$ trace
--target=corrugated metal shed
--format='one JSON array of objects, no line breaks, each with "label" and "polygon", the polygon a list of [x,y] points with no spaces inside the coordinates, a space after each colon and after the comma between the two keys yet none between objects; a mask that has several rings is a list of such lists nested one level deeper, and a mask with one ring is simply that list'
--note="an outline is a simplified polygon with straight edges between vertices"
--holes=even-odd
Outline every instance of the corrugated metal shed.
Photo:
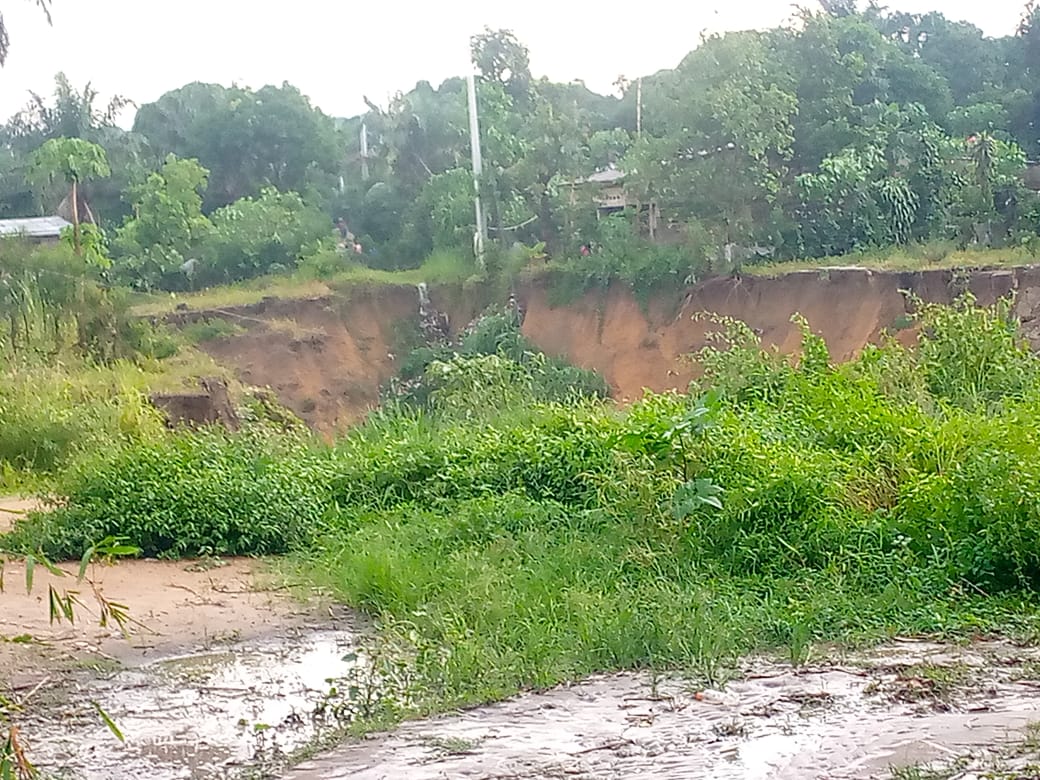
[{"label": "corrugated metal shed", "polygon": [[45,217],[38,217],[7,219],[0,220],[0,236],[14,236],[23,235],[27,237],[40,239],[47,238],[58,238],[62,230],[67,227],[71,227],[71,223],[58,216],[49,216]]}]

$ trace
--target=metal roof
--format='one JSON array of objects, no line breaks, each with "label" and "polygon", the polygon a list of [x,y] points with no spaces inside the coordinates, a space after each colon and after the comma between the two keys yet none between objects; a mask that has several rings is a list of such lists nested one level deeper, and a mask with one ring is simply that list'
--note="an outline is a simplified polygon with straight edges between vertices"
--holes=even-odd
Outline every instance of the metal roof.
[{"label": "metal roof", "polygon": [[590,183],[613,183],[621,180],[625,178],[625,174],[621,171],[614,168],[608,168],[607,170],[595,172],[584,180]]},{"label": "metal roof", "polygon": [[58,216],[49,216],[45,217],[38,217],[7,219],[0,219],[0,236],[13,236],[22,235],[32,238],[45,238],[58,237],[64,228],[71,227],[71,223]]}]

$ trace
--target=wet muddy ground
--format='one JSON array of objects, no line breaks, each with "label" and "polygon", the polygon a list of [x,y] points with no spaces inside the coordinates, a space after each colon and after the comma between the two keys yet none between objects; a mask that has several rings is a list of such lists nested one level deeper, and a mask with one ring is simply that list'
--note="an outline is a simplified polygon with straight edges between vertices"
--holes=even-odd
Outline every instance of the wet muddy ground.
[{"label": "wet muddy ground", "polygon": [[[97,623],[89,584],[75,582],[75,566],[64,567],[71,576],[56,577],[37,566],[32,594],[24,589],[24,563],[7,564],[0,613],[0,693],[25,706],[17,721],[34,762],[50,776],[102,780],[120,778],[189,779],[241,777],[247,768],[260,764],[276,764],[283,754],[311,741],[326,725],[309,717],[329,687],[326,679],[347,675],[353,663],[343,658],[351,653],[358,634],[356,619],[318,602],[302,605],[291,599],[286,590],[270,587],[263,562],[252,560],[223,561],[123,561],[113,566],[98,566],[90,575],[106,598],[128,604],[134,621],[129,637]],[[48,621],[48,586],[80,590],[83,605],[75,625]],[[94,702],[112,718],[126,739],[121,744],[98,716]]]},{"label": "wet muddy ground", "polygon": [[657,778],[666,779],[764,778],[977,777],[1040,777],[1040,740],[1032,725],[1040,719],[1040,654],[1033,650],[994,642],[955,647],[920,642],[902,642],[832,664],[800,669],[777,663],[753,662],[723,692],[700,691],[676,678],[655,680],[647,675],[610,675],[441,718],[406,724],[396,731],[344,746],[323,757],[303,763],[284,776],[289,780],[483,778]]},{"label": "wet muddy ground", "polygon": [[[961,646],[907,640],[807,667],[762,659],[748,661],[722,691],[704,690],[680,678],[632,674],[611,675],[437,718],[407,723],[392,732],[352,742],[286,770],[285,754],[308,745],[335,725],[315,717],[332,680],[358,669],[352,655],[362,635],[351,619],[328,609],[293,605],[282,592],[265,590],[255,562],[234,561],[214,569],[211,563],[124,562],[104,572],[107,592],[134,601],[127,588],[138,584],[153,631],[124,640],[89,625],[58,629],[42,624],[31,641],[0,641],[0,654],[13,695],[31,697],[22,725],[41,768],[64,778],[281,778],[285,780],[483,778],[849,778],[1040,777],[1040,650],[992,640]],[[18,615],[40,624],[40,604],[27,596],[0,615],[0,635],[25,628]],[[110,714],[125,734],[125,744],[115,740],[93,710],[94,701]]]},{"label": "wet muddy ground", "polygon": [[[342,675],[354,638],[349,630],[320,630],[292,632],[260,640],[233,643],[220,649],[169,658],[79,682],[71,693],[69,705],[58,719],[44,712],[41,717],[27,719],[24,728],[34,738],[33,754],[39,765],[52,773],[87,780],[108,780],[112,778],[240,778],[250,770],[278,764],[285,754],[305,744],[321,732],[323,724],[312,719],[312,714],[327,687],[326,679]],[[82,706],[83,701],[99,703],[126,736],[124,745],[115,741],[92,708]]]}]

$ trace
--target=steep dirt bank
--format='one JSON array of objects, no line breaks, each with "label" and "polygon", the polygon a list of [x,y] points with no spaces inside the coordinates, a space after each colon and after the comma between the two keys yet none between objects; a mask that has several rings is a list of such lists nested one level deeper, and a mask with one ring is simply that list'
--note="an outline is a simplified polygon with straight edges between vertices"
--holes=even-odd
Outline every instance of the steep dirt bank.
[{"label": "steep dirt bank", "polygon": [[[211,310],[180,312],[168,319],[176,325],[209,319],[223,319],[239,328],[237,334],[201,343],[200,347],[220,363],[233,369],[242,383],[271,388],[285,405],[316,429],[329,433],[354,423],[379,402],[379,387],[397,372],[397,357],[415,345],[418,328],[417,290],[410,285],[354,287],[323,297],[297,300],[269,298],[252,305]],[[462,303],[458,290],[443,290],[433,295],[435,307],[447,313],[455,327],[463,327],[481,307]]]},{"label": "steep dirt bank", "polygon": [[603,373],[618,399],[637,399],[646,387],[657,392],[686,387],[693,376],[692,366],[681,358],[705,346],[705,333],[715,328],[711,323],[693,320],[696,313],[705,311],[740,319],[759,332],[763,342],[788,354],[799,347],[799,330],[791,321],[792,314],[801,313],[825,340],[835,360],[849,360],[867,344],[876,341],[885,330],[895,331],[908,310],[906,297],[899,291],[907,290],[928,302],[948,302],[967,288],[985,305],[1014,290],[1018,291],[1017,307],[1028,331],[1040,308],[1040,267],[966,273],[941,270],[909,273],[875,272],[846,268],[798,272],[771,278],[762,277],[722,278],[709,280],[688,289],[677,308],[674,301],[652,301],[646,309],[624,288],[589,294],[566,307],[550,308],[544,289],[530,290],[524,332],[544,350]]},{"label": "steep dirt bank", "polygon": [[[929,302],[948,302],[967,288],[985,305],[1016,289],[1018,312],[1028,330],[1040,328],[1040,267],[987,271],[882,272],[855,268],[818,269],[773,277],[722,278],[709,280],[645,307],[624,287],[594,292],[564,306],[553,307],[544,283],[533,283],[518,291],[527,312],[523,331],[542,349],[603,373],[619,400],[638,398],[645,387],[657,391],[686,387],[693,374],[691,365],[680,359],[703,346],[710,324],[692,319],[695,313],[707,311],[743,320],[760,333],[765,343],[789,353],[798,347],[799,336],[790,316],[800,312],[825,339],[835,360],[847,360],[886,330],[896,330],[907,311],[904,289]],[[240,326],[241,333],[205,343],[201,346],[219,362],[234,369],[244,383],[271,387],[285,404],[317,429],[329,433],[359,420],[378,401],[380,385],[396,373],[398,357],[416,343],[418,295],[412,286],[367,286],[347,288],[331,296],[302,300],[268,299],[252,306],[177,314],[180,322],[218,316]],[[452,331],[462,329],[483,306],[478,294],[446,287],[430,290],[434,306],[448,314]]]}]

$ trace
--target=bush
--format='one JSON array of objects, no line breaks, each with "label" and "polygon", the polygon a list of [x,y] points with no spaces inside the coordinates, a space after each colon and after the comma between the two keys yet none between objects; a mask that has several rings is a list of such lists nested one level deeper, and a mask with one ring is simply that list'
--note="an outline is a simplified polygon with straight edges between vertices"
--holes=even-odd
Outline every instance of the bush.
[{"label": "bush", "polygon": [[599,221],[594,236],[583,236],[582,241],[591,243],[592,251],[586,255],[581,254],[578,245],[569,247],[562,259],[554,261],[551,266],[555,273],[554,286],[571,290],[571,296],[594,287],[605,287],[618,279],[644,298],[655,289],[672,288],[686,284],[687,280],[694,279],[708,266],[711,250],[709,237],[695,222],[688,225],[684,242],[676,245],[662,245],[645,240],[637,235],[627,217],[612,216]]},{"label": "bush", "polygon": [[181,556],[275,554],[306,546],[318,530],[327,507],[326,471],[322,458],[300,441],[255,434],[230,435],[216,429],[197,433],[180,433],[99,454],[78,464],[58,485],[65,503],[49,514],[34,516],[18,527],[5,546],[35,550],[57,559],[75,558],[95,541],[112,535],[132,539],[144,556]]},{"label": "bush", "polygon": [[331,241],[332,226],[321,210],[308,206],[297,193],[282,193],[268,187],[256,198],[243,198],[214,212],[212,216],[213,230],[199,251],[203,259],[196,272],[195,284],[210,285],[249,279],[266,274],[284,273],[295,269],[302,256],[314,253],[316,244],[324,240]]},{"label": "bush", "polygon": [[[892,632],[974,630],[1023,620],[1020,604],[1040,587],[1040,474],[1031,455],[1040,443],[1040,408],[1032,356],[1022,351],[1001,307],[978,311],[962,300],[956,307],[920,310],[921,345],[909,351],[890,341],[847,365],[831,366],[825,347],[803,322],[803,354],[793,360],[765,350],[751,330],[721,319],[722,339],[698,356],[707,372],[697,386],[709,396],[651,395],[619,415],[602,406],[553,405],[523,410],[483,386],[471,388],[470,414],[483,398],[506,409],[483,415],[480,425],[457,421],[466,404],[441,415],[435,399],[425,412],[384,412],[340,446],[335,496],[344,512],[320,545],[322,565],[314,576],[383,620],[384,636],[414,653],[416,672],[447,704],[478,700],[595,671],[630,666],[680,666],[714,680],[734,655],[762,646],[786,646],[796,660],[813,640],[886,636]],[[470,336],[482,350],[508,355],[514,334],[490,324]],[[479,363],[481,377],[503,370],[495,386],[530,388],[530,381],[499,360]],[[958,371],[977,378],[962,388]]]},{"label": "bush", "polygon": [[[479,415],[481,411],[512,407],[525,401],[546,402],[609,397],[609,388],[604,379],[596,372],[576,367],[559,358],[547,356],[522,335],[515,313],[490,310],[469,327],[456,344],[442,347],[421,346],[413,350],[402,360],[398,378],[388,388],[389,394],[404,402],[422,405],[438,404],[441,412],[469,412]],[[497,404],[479,397],[485,392],[497,396]]]},{"label": "bush", "polygon": [[422,414],[375,421],[367,435],[350,436],[337,449],[333,495],[340,506],[365,509],[386,508],[416,501],[431,503],[518,491],[538,499],[551,499],[561,504],[584,506],[592,504],[613,468],[614,458],[610,442],[613,421],[598,414],[594,407],[573,409],[556,405],[546,405],[500,417],[487,425],[475,426],[466,421],[438,425]]}]

